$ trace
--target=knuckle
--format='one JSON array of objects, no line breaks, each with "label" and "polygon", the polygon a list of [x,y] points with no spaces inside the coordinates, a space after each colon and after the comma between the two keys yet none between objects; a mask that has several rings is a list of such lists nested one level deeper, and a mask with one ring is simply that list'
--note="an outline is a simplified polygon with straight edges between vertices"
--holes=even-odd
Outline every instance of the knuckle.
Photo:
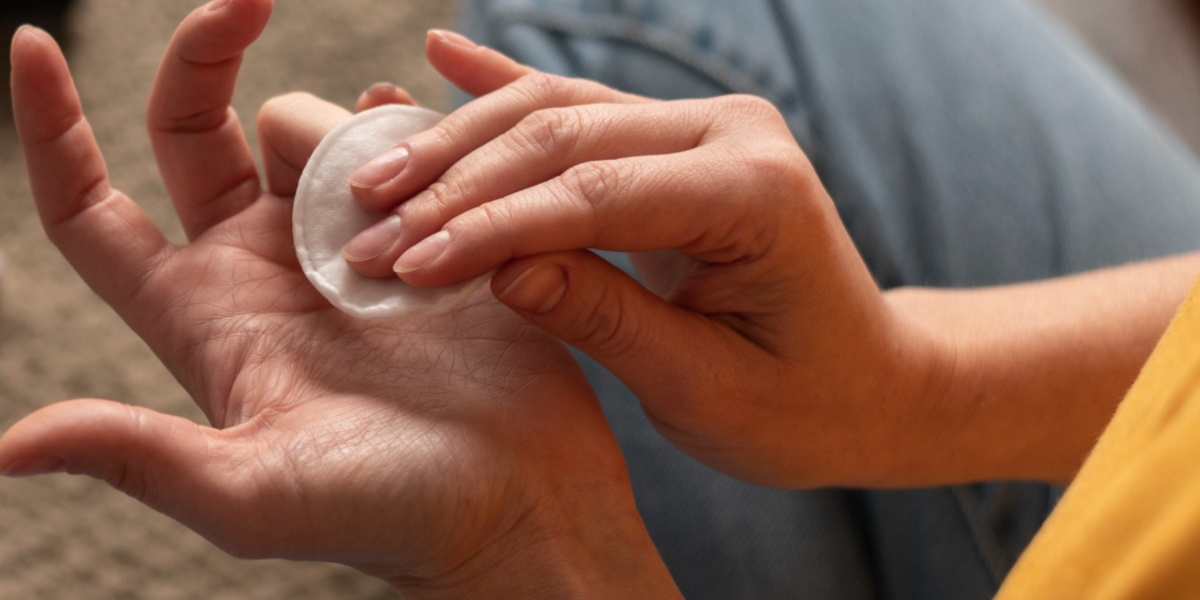
[{"label": "knuckle", "polygon": [[574,333],[573,343],[589,348],[593,353],[615,357],[628,354],[636,347],[636,329],[630,321],[632,314],[627,308],[623,295],[609,287],[605,287],[598,298],[584,307],[578,321],[580,327]]},{"label": "knuckle", "polygon": [[816,173],[799,148],[790,140],[754,140],[731,149],[729,164],[737,171],[745,174],[758,198],[762,199],[777,198],[781,196],[791,196],[805,192],[814,184],[819,185]]},{"label": "knuckle", "polygon": [[612,162],[606,161],[595,161],[580,164],[573,167],[564,172],[560,179],[569,196],[588,205],[594,210],[598,210],[606,200],[619,192],[623,184],[624,176],[618,166]]},{"label": "knuckle", "polygon": [[760,151],[748,153],[744,161],[744,165],[748,172],[753,174],[756,179],[765,190],[794,190],[808,177],[808,169],[791,153],[782,153],[769,148]]},{"label": "knuckle", "polygon": [[148,483],[143,474],[131,468],[127,462],[122,461],[114,466],[106,473],[104,479],[107,484],[139,502],[145,503],[149,497]]},{"label": "knuckle", "polygon": [[429,185],[421,195],[421,197],[415,205],[440,214],[445,215],[453,211],[461,195],[461,189],[458,183],[454,180],[443,178]]},{"label": "knuckle", "polygon": [[415,133],[408,138],[407,142],[414,153],[427,154],[434,158],[434,162],[454,155],[464,149],[460,148],[462,140],[472,140],[472,133],[480,129],[480,116],[469,110],[460,110],[450,113],[435,124],[422,131]]},{"label": "knuckle", "polygon": [[512,222],[512,214],[503,203],[492,202],[483,204],[477,209],[478,217],[488,229],[495,233],[501,232],[507,230]]},{"label": "knuckle", "polygon": [[578,110],[571,108],[538,110],[525,117],[513,130],[514,142],[518,151],[539,153],[548,156],[557,156],[569,153],[583,136],[584,122]]},{"label": "knuckle", "polygon": [[453,114],[424,131],[414,134],[409,140],[409,145],[415,147],[440,149],[451,148],[455,139],[465,139],[465,134],[471,130],[471,120],[468,116],[460,114]]},{"label": "knuckle", "polygon": [[524,95],[536,104],[553,103],[559,103],[564,99],[570,97],[571,91],[571,81],[565,78],[541,72],[536,72],[521,76],[513,85],[514,90]]},{"label": "knuckle", "polygon": [[718,99],[718,103],[726,110],[749,119],[767,119],[782,122],[783,118],[777,107],[765,98],[748,94],[732,94]]}]

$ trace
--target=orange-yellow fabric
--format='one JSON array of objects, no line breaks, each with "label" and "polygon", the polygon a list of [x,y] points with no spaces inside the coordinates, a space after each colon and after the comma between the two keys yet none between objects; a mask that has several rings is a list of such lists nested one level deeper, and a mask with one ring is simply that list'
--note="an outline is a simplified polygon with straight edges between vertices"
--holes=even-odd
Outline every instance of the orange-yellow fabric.
[{"label": "orange-yellow fabric", "polygon": [[1191,293],[1063,499],[1005,581],[997,598],[1004,600],[1051,599],[1173,599],[1200,598],[1200,284]]}]

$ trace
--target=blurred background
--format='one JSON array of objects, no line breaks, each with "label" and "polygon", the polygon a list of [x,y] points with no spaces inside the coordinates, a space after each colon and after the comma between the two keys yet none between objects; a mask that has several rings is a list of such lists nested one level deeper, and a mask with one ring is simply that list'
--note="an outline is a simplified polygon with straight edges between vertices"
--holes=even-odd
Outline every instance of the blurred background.
[{"label": "blurred background", "polygon": [[[0,481],[0,599],[317,599],[350,598],[371,600],[395,597],[384,585],[342,567],[273,561],[247,562],[229,558],[186,529],[92,480],[61,475],[29,480]],[[201,420],[200,413],[156,359],[78,279],[43,236],[31,203],[5,90],[0,103],[0,251],[5,257],[0,278],[0,429],[49,402],[80,396],[115,399]],[[448,91],[423,60],[422,45],[427,28],[452,26],[458,0],[280,0],[265,35],[250,51],[243,68],[236,106],[244,121],[252,124],[259,105],[270,96],[302,88],[348,107],[369,84],[385,79],[406,87],[425,105],[445,110]],[[0,24],[6,37],[22,22],[34,22],[52,31],[65,45],[87,110],[117,186],[137,200],[175,241],[183,240],[156,173],[149,144],[142,127],[143,111],[156,66],[174,27],[201,0],[0,0]],[[1194,0],[1041,0],[1069,23],[1142,93],[1147,102],[1196,148],[1200,148],[1200,15]]]}]

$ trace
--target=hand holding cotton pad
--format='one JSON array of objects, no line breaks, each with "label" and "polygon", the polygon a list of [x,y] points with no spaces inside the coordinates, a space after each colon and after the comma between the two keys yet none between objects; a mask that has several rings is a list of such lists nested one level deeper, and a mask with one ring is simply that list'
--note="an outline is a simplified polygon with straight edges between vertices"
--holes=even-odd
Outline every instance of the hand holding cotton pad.
[{"label": "hand holding cotton pad", "polygon": [[317,147],[303,171],[294,200],[293,231],[296,250],[302,269],[313,286],[337,308],[350,315],[363,319],[425,315],[446,312],[486,281],[486,276],[451,286],[435,288],[417,288],[397,278],[377,279],[365,277],[354,272],[340,254],[342,247],[353,237],[380,219],[381,215],[363,210],[352,196],[348,180],[356,169],[405,139],[438,123],[444,115],[432,111],[406,105],[387,105],[359,113],[330,132]]}]

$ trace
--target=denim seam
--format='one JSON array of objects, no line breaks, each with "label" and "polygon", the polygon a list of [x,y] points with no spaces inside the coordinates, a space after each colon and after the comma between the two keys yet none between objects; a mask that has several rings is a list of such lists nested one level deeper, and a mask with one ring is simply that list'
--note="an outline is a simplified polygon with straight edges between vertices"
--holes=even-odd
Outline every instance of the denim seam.
[{"label": "denim seam", "polygon": [[803,59],[805,55],[793,15],[784,5],[781,0],[770,0],[769,5],[779,24],[778,29],[787,54],[787,60],[792,69],[796,89],[795,93],[807,113],[804,123],[806,142],[805,153],[819,173],[823,171],[819,149],[823,147],[819,142],[823,136],[817,124],[821,121],[810,116],[818,110],[812,96],[808,93],[807,86],[813,81]]},{"label": "denim seam", "polygon": [[490,16],[500,21],[517,22],[574,35],[621,40],[661,54],[706,77],[729,92],[759,95],[775,100],[786,97],[786,91],[745,76],[730,68],[716,55],[705,57],[698,56],[692,45],[675,34],[671,30],[652,26],[627,18],[596,15],[588,15],[586,19],[558,13],[543,11],[539,12],[521,9],[495,10]]}]

